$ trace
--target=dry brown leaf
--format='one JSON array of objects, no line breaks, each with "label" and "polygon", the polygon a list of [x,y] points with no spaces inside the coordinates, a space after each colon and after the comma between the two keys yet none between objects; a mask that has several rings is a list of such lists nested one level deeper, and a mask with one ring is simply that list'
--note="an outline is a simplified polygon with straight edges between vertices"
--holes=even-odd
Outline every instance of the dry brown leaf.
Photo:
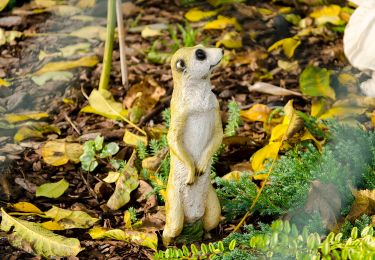
[{"label": "dry brown leaf", "polygon": [[142,168],[145,169],[150,170],[148,171],[154,172],[158,169],[163,159],[165,159],[166,155],[168,151],[168,148],[163,148],[165,149],[160,150],[157,154],[151,157],[145,158],[142,162]]},{"label": "dry brown leaf", "polygon": [[334,228],[338,221],[338,217],[340,216],[341,203],[341,199],[338,191],[336,187],[332,184],[325,184],[319,181],[313,181],[308,195],[308,199],[305,207],[305,211],[311,214],[315,212],[319,212],[323,223],[322,224],[330,230]]},{"label": "dry brown leaf", "polygon": [[279,87],[276,86],[268,83],[262,82],[256,82],[255,84],[248,86],[249,91],[252,92],[258,92],[267,94],[271,95],[288,96],[292,95],[297,96],[302,96],[302,94],[298,92],[294,91],[293,91]]},{"label": "dry brown leaf", "polygon": [[132,86],[129,90],[124,100],[124,104],[127,109],[129,109],[129,116],[132,122],[138,122],[142,116],[150,112],[154,107],[160,99],[160,98],[166,94],[166,90],[159,85],[152,77],[146,77],[143,81],[139,83]]},{"label": "dry brown leaf", "polygon": [[350,211],[346,218],[349,220],[354,220],[358,218],[362,215],[365,214],[370,216],[375,214],[375,190],[353,190],[352,192],[355,198],[355,199],[354,203],[353,203]]}]

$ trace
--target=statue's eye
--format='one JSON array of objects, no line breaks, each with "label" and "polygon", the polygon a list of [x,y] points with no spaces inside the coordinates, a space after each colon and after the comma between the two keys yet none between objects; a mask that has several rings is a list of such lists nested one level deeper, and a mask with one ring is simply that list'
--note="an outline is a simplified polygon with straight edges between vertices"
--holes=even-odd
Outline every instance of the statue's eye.
[{"label": "statue's eye", "polygon": [[183,71],[186,67],[185,63],[184,61],[180,59],[180,61],[179,59],[176,63],[176,69],[179,71]]},{"label": "statue's eye", "polygon": [[197,49],[195,53],[197,59],[201,61],[205,60],[206,59],[206,55],[205,51],[201,49]]}]

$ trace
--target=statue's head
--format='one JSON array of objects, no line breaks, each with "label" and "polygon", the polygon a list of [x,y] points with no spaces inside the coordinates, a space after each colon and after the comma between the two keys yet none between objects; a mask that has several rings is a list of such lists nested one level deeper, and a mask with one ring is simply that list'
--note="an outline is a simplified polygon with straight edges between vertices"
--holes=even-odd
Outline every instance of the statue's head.
[{"label": "statue's head", "polygon": [[173,77],[175,81],[180,82],[182,80],[209,80],[212,71],[220,62],[223,56],[223,50],[220,48],[207,48],[202,45],[198,45],[193,47],[185,47],[178,50],[173,56],[171,60],[171,65]]}]

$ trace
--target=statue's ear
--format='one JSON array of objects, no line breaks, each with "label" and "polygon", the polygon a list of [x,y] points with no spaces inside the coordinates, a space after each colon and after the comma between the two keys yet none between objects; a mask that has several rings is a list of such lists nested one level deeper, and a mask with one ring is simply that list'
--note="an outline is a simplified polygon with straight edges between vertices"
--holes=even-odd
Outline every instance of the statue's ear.
[{"label": "statue's ear", "polygon": [[177,71],[182,72],[186,69],[186,65],[184,61],[185,60],[180,59],[178,61],[177,59],[176,66]]}]

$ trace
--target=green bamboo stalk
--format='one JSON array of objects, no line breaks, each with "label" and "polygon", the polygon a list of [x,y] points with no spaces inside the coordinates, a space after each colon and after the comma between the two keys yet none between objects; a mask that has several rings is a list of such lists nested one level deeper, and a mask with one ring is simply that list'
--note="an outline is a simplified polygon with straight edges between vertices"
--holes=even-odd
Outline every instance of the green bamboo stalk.
[{"label": "green bamboo stalk", "polygon": [[107,32],[106,37],[104,54],[103,61],[103,67],[100,79],[99,86],[99,91],[101,92],[108,89],[108,85],[110,76],[111,65],[112,61],[112,55],[114,42],[114,38],[116,21],[116,0],[108,0],[107,21]]}]

